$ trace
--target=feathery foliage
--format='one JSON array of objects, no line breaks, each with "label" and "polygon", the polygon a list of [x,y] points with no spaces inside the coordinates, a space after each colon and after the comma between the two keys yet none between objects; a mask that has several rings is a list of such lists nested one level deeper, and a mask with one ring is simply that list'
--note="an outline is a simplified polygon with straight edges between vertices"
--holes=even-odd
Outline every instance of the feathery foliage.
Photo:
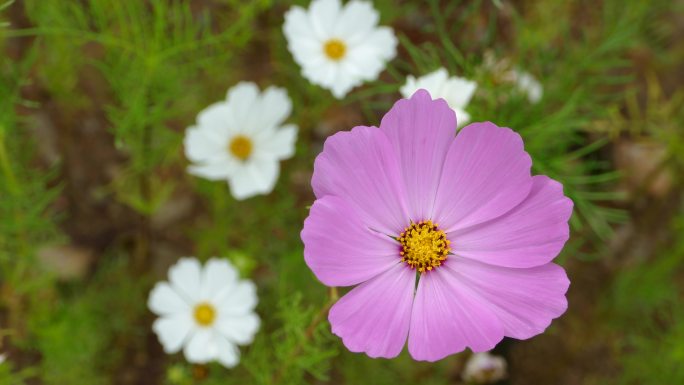
[{"label": "feathery foliage", "polygon": [[[412,361],[405,352],[396,360],[375,360],[346,351],[327,323],[327,310],[338,293],[327,293],[304,265],[299,232],[312,199],[309,183],[313,161],[328,134],[362,124],[374,125],[397,98],[407,74],[422,75],[441,67],[478,82],[478,89],[468,108],[473,121],[488,120],[519,131],[534,162],[534,172],[558,179],[574,202],[573,235],[561,261],[570,267],[611,265],[610,249],[616,227],[639,219],[632,206],[656,205],[643,190],[627,192],[621,187],[625,170],[619,170],[612,158],[621,139],[643,139],[666,148],[654,179],[665,169],[671,179],[672,224],[661,228],[666,234],[682,234],[682,207],[672,190],[681,188],[684,165],[684,93],[662,90],[655,69],[644,88],[633,57],[647,46],[663,67],[680,65],[684,58],[671,48],[676,28],[661,20],[682,10],[681,2],[603,0],[595,7],[579,2],[432,1],[420,2],[373,1],[384,23],[392,25],[400,39],[399,55],[378,80],[353,91],[343,102],[303,79],[286,46],[282,31],[283,12],[292,4],[306,5],[309,1],[165,0],[130,1],[110,0],[0,0],[0,50],[7,53],[0,62],[0,354],[9,351],[9,362],[0,365],[0,384],[130,384],[142,381],[174,385],[205,384],[405,383],[458,384],[466,353],[432,364]],[[226,89],[242,79],[286,87],[293,102],[293,121],[301,128],[295,157],[285,163],[274,193],[237,203],[224,185],[187,176],[182,141],[184,129],[193,124],[197,112],[225,96]],[[259,286],[261,327],[252,346],[243,347],[240,365],[230,371],[216,364],[191,365],[179,355],[165,355],[150,332],[152,318],[145,305],[150,286],[182,255],[227,257]],[[628,266],[617,265],[604,302],[619,374],[613,383],[681,383],[684,333],[681,294],[682,241],[669,238]],[[81,276],[65,278],[39,258],[47,247],[65,244],[80,244],[94,255]],[[532,105],[506,78],[508,70],[531,71],[545,87],[541,102]],[[514,372],[528,357],[512,359],[511,384],[527,383]],[[569,322],[583,320],[571,296]],[[91,220],[96,236],[82,230]],[[550,334],[569,326],[553,324]],[[85,171],[73,165],[92,163]],[[549,338],[540,344],[561,344]]]}]

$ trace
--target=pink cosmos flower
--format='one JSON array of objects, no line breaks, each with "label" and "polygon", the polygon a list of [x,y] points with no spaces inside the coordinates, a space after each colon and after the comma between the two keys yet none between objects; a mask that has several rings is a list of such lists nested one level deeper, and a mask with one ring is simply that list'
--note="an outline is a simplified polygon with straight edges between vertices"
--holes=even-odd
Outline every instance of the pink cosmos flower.
[{"label": "pink cosmos flower", "polygon": [[316,198],[301,234],[306,262],[320,281],[329,286],[356,286],[339,300],[328,312],[332,330],[352,352],[363,352],[372,357],[396,357],[408,339],[408,351],[415,360],[435,361],[468,348],[476,352],[489,351],[505,336],[524,340],[542,332],[568,308],[565,294],[570,284],[564,270],[551,262],[561,250],[569,235],[568,222],[573,204],[563,193],[561,184],[545,176],[531,176],[531,157],[524,151],[522,138],[509,128],[501,128],[489,122],[469,124],[456,135],[456,116],[443,99],[433,100],[425,90],[419,90],[409,99],[399,100],[383,118],[379,128],[362,126],[330,136],[315,163],[312,184]]}]

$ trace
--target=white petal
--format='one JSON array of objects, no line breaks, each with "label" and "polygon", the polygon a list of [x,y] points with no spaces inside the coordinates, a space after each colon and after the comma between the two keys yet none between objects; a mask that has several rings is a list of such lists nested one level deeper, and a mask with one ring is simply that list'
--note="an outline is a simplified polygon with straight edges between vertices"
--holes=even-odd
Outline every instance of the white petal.
[{"label": "white petal", "polygon": [[[409,98],[419,89],[418,85],[417,80],[413,75],[408,75],[405,84],[401,87],[399,91],[403,98]],[[431,91],[426,89],[430,94],[434,99],[434,96]]]},{"label": "white petal", "polygon": [[155,332],[166,353],[171,354],[179,351],[193,328],[193,322],[188,313],[159,318],[155,320],[152,326],[153,331]]},{"label": "white petal", "polygon": [[187,128],[184,140],[184,146],[186,157],[193,162],[202,162],[215,157],[219,152],[225,152],[225,144],[227,139],[220,140],[216,138],[221,135],[212,132],[212,128],[194,126]]},{"label": "white petal", "polygon": [[200,298],[201,284],[201,265],[197,259],[187,257],[179,259],[179,261],[169,269],[169,280],[175,291],[190,303],[197,302]]},{"label": "white petal", "polygon": [[368,81],[375,80],[384,69],[387,62],[395,56],[397,41],[391,29],[386,27],[380,27],[367,36],[361,44],[350,48],[350,50],[345,60],[349,60],[357,70],[358,75],[353,80],[354,86],[359,84],[364,80]]},{"label": "white petal", "polygon": [[458,126],[461,127],[470,120],[470,115],[463,109],[467,106],[475,91],[477,86],[475,82],[459,77],[449,77],[447,70],[443,68],[437,70],[416,79],[412,76],[408,76],[406,82],[400,91],[406,99],[419,89],[424,89],[428,91],[432,97],[436,99],[441,98],[447,102],[450,108],[456,112]]},{"label": "white petal", "polygon": [[[361,84],[362,80],[360,76],[354,74],[359,71],[348,72],[344,67],[344,63],[352,59],[348,58],[341,62],[335,62],[328,60],[318,66],[308,66],[303,69],[303,75],[313,83],[331,91],[336,98],[341,99],[354,87]],[[363,68],[364,72],[367,69]]]},{"label": "white petal", "polygon": [[443,68],[439,68],[439,69],[416,79],[414,76],[409,75],[405,84],[400,90],[404,98],[410,98],[418,89],[426,89],[433,99],[444,98],[442,94],[442,86],[447,82],[448,76],[448,72]]},{"label": "white petal", "polygon": [[451,77],[446,83],[444,87],[445,93],[444,97],[452,109],[465,108],[470,101],[478,85],[473,81],[458,77]]},{"label": "white petal", "polygon": [[225,259],[212,258],[204,264],[201,286],[202,286],[202,293],[201,297],[206,299],[212,297],[223,290],[234,287],[237,283],[238,277],[238,271]]},{"label": "white petal", "polygon": [[217,321],[215,328],[225,336],[231,342],[240,345],[245,345],[250,344],[253,340],[254,336],[258,330],[260,325],[260,319],[255,313],[251,313],[241,316],[230,316],[220,317]]},{"label": "white petal", "polygon": [[314,67],[322,65],[329,61],[323,50],[323,43],[307,38],[302,38],[290,42],[288,46],[296,61],[302,67],[312,66]]},{"label": "white petal", "polygon": [[367,60],[367,58],[358,58],[361,60],[354,60],[347,58],[347,60],[342,60],[339,64],[341,68],[341,72],[347,75],[350,79],[355,79],[360,85],[365,74],[369,68],[373,68],[375,66],[382,68],[383,64],[382,61],[375,59]]},{"label": "white petal", "polygon": [[529,100],[532,104],[539,102],[543,94],[543,89],[541,84],[534,76],[527,72],[516,71],[516,84],[519,90],[527,94]]},{"label": "white petal", "polygon": [[506,376],[507,363],[503,357],[493,355],[488,352],[478,352],[480,353],[475,353],[468,359],[462,372],[462,378],[469,383],[492,383],[497,382],[505,378]]},{"label": "white petal", "polygon": [[314,29],[310,22],[309,16],[303,8],[298,6],[294,6],[285,13],[284,17],[285,21],[283,27],[283,32],[290,44],[293,40],[306,39],[313,39],[317,40]]},{"label": "white petal", "polygon": [[457,127],[461,127],[468,123],[470,120],[470,115],[465,110],[459,109],[454,109],[456,115],[457,123]]},{"label": "white petal", "polygon": [[340,0],[313,0],[309,8],[309,20],[317,36],[321,39],[326,40],[331,37],[331,34],[334,29],[340,14]]},{"label": "white petal", "polygon": [[193,175],[205,178],[211,180],[226,180],[237,171],[238,167],[239,167],[237,161],[233,158],[226,154],[220,161],[212,161],[211,163],[192,165],[188,167],[188,172]]},{"label": "white petal", "polygon": [[215,342],[215,332],[209,328],[197,328],[194,333],[189,339],[184,349],[184,354],[187,360],[192,363],[206,363],[218,357],[218,349]]},{"label": "white petal", "polygon": [[240,316],[245,315],[253,311],[257,304],[258,300],[256,292],[256,287],[253,282],[246,280],[241,280],[238,284],[227,291],[223,292],[220,296],[216,297],[214,301],[221,317],[236,316]]},{"label": "white petal", "polygon": [[216,342],[218,350],[218,360],[224,367],[231,368],[236,366],[239,362],[240,354],[237,346],[231,343],[224,337],[220,336],[220,337],[216,339]]},{"label": "white petal", "polygon": [[256,118],[259,113],[257,104],[259,96],[259,89],[255,83],[249,82],[240,82],[228,91],[227,100],[229,106],[235,118],[236,130],[239,132],[245,132],[250,131],[256,128]]},{"label": "white petal", "polygon": [[[388,27],[379,27],[364,37],[361,43],[350,47],[350,54],[359,55],[366,55],[379,58],[384,63],[394,58],[396,54],[397,39],[392,29]],[[368,79],[374,79],[378,74],[369,75]]]},{"label": "white petal", "polygon": [[332,90],[338,80],[340,76],[340,67],[339,63],[335,62],[330,62],[330,65],[323,66],[325,72],[322,72],[322,76],[321,81],[322,85]]},{"label": "white petal", "polygon": [[346,60],[345,67],[349,68],[353,66],[354,70],[348,74],[354,74],[353,77],[357,85],[362,84],[364,80],[374,80],[385,67],[386,63],[382,58],[377,55],[371,54],[365,54],[358,50],[353,52],[352,52]]},{"label": "white petal", "polygon": [[224,102],[218,102],[211,105],[200,112],[197,117],[197,127],[207,136],[214,141],[224,143],[230,134],[230,130],[236,125],[235,117],[229,107],[228,103]]},{"label": "white petal", "polygon": [[158,282],[151,291],[148,300],[148,306],[151,311],[158,315],[168,315],[180,313],[189,313],[190,309],[189,303],[184,299],[166,282]]},{"label": "white petal", "polygon": [[259,133],[258,140],[258,145],[256,149],[261,156],[275,158],[280,160],[287,159],[293,156],[296,142],[298,129],[296,125],[288,124],[277,130],[266,130]]},{"label": "white petal", "polygon": [[444,98],[445,96],[443,91],[445,85],[449,79],[449,74],[445,68],[439,68],[439,69],[420,78],[418,83],[420,88],[428,90],[434,98]]},{"label": "white petal", "polygon": [[273,158],[267,159],[258,158],[254,157],[239,168],[231,177],[229,182],[231,193],[235,199],[242,200],[260,194],[265,194],[270,193],[273,189],[277,180],[279,172],[279,164],[277,160]]},{"label": "white petal", "polygon": [[257,112],[259,129],[272,128],[279,125],[290,115],[292,108],[292,103],[285,89],[271,86],[264,91],[259,101],[260,106]]},{"label": "white petal", "polygon": [[354,76],[354,75],[338,69],[335,80],[332,84],[331,91],[334,97],[338,99],[342,99],[352,89],[356,86],[361,84],[362,82],[361,78]]},{"label": "white petal", "polygon": [[311,25],[308,14],[300,7],[294,6],[285,14],[284,33],[288,42],[288,48],[294,57],[296,62],[303,68],[310,66],[316,67],[328,61],[324,54],[323,49],[324,40],[317,37],[316,33]]},{"label": "white petal", "polygon": [[329,60],[325,59],[316,65],[302,65],[302,75],[312,83],[327,89],[330,89],[331,85],[331,81],[334,77],[337,64]]},{"label": "white petal", "polygon": [[364,37],[368,35],[377,24],[379,19],[379,15],[370,2],[353,0],[345,5],[334,28],[333,35],[341,37],[353,44],[359,43]]}]

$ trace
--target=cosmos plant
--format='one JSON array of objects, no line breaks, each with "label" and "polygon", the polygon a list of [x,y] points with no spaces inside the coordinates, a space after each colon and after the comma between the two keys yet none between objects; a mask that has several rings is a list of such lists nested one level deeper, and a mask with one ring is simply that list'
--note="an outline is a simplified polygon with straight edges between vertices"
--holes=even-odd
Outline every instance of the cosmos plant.
[{"label": "cosmos plant", "polygon": [[182,349],[186,359],[193,363],[205,363],[216,360],[226,367],[233,367],[238,364],[240,355],[237,346],[250,344],[260,325],[260,318],[253,312],[258,300],[255,286],[250,280],[241,280],[236,269],[225,259],[211,258],[203,267],[196,258],[182,258],[169,269],[169,282],[158,282],[150,293],[147,307],[159,317],[152,326],[167,354],[176,353]]},{"label": "cosmos plant", "polygon": [[[552,263],[567,239],[572,205],[559,183],[543,175],[531,176],[531,160],[518,133],[488,122],[472,124],[455,133],[471,119],[466,109],[478,85],[474,81],[450,75],[444,67],[420,77],[408,76],[400,91],[406,99],[398,101],[382,120],[379,128],[362,126],[329,137],[315,163],[312,184],[316,198],[301,234],[306,262],[321,282],[331,286],[355,286],[330,309],[329,320],[333,331],[352,352],[364,352],[372,357],[396,357],[408,341],[408,351],[417,360],[435,361],[468,348],[478,353],[490,350],[505,336],[523,339],[539,334],[568,307],[565,297],[569,282],[562,268]],[[272,191],[278,178],[280,161],[293,156],[298,127],[284,123],[293,107],[285,89],[270,86],[262,92],[255,83],[241,82],[229,90],[226,99],[199,112],[196,125],[187,129],[184,144],[191,174],[213,180],[226,180],[234,197],[239,200]],[[159,317],[153,327],[168,354],[182,350],[189,362],[203,363],[215,360],[230,368],[240,360],[237,345],[250,343],[260,323],[253,310],[257,300],[253,283],[240,280],[229,262],[212,258],[203,269],[196,259],[182,259],[169,271],[170,283],[158,283],[150,295],[149,306]],[[365,81],[376,79],[388,60],[394,58],[397,42],[391,28],[378,26],[379,15],[369,2],[353,0],[344,5],[338,0],[314,0],[307,9],[295,6],[287,12],[283,28],[289,48],[306,78],[340,98]],[[525,83],[521,74],[521,90],[541,97],[532,80]]]},{"label": "cosmos plant", "polygon": [[296,6],[292,7],[286,14],[283,28],[289,49],[297,63],[301,66],[303,76],[313,83],[330,90],[336,98],[341,99],[353,88],[367,81],[374,80],[384,70],[386,63],[396,55],[397,40],[391,28],[378,26],[379,15],[370,2],[353,0],[342,6],[339,0],[313,0],[308,9]]},{"label": "cosmos plant", "polygon": [[468,124],[454,137],[457,125],[454,112],[443,99],[433,100],[427,91],[419,90],[409,99],[399,100],[383,118],[379,128],[362,126],[330,136],[315,161],[312,185],[316,198],[301,234],[306,262],[319,280],[328,286],[356,286],[332,306],[328,316],[334,334],[340,336],[347,349],[374,357],[396,357],[408,341],[408,351],[415,360],[435,361],[468,348],[478,352],[490,350],[505,336],[526,339],[543,332],[552,320],[566,311],[569,280],[561,267],[551,262],[559,253],[569,236],[568,222],[574,203],[564,195],[561,184],[543,175],[531,176],[531,157],[525,152],[521,137],[512,130],[488,122]]},{"label": "cosmos plant", "polygon": [[198,114],[196,125],[188,128],[184,142],[186,156],[192,163],[188,169],[191,174],[211,180],[224,180],[228,182],[232,194],[236,199],[241,200],[260,194],[266,194],[272,191],[278,178],[280,169],[280,161],[292,157],[297,135],[297,125],[283,123],[291,113],[292,103],[284,89],[271,86],[261,93],[256,84],[249,82],[241,82],[228,91],[226,100],[211,105]]},{"label": "cosmos plant", "polygon": [[[285,384],[333,382],[372,383],[404,375],[424,383],[497,381],[508,376],[505,358],[511,358],[512,382],[522,382],[517,363],[528,352],[497,350],[503,338],[525,340],[546,332],[566,311],[570,279],[557,260],[569,237],[568,222],[576,206],[576,249],[598,260],[607,253],[597,246],[615,238],[612,232],[640,230],[637,215],[651,207],[640,203],[677,196],[684,143],[675,114],[683,99],[658,84],[673,77],[669,32],[674,8],[666,2],[623,2],[611,0],[578,18],[583,4],[569,4],[565,13],[544,2],[487,2],[335,0],[257,1],[0,1],[0,38],[6,58],[0,68],[0,211],[3,217],[0,245],[0,384],[107,382],[105,377],[132,382],[155,381],[177,384]],[[669,288],[676,275],[663,273],[684,244],[675,236],[660,237],[644,258],[609,271],[615,284],[603,293],[619,332],[600,341],[609,346],[633,324],[633,293],[647,291],[657,279]],[[645,343],[615,350],[610,358],[623,370],[625,382],[683,383],[658,379],[677,360],[660,353],[659,343],[680,332],[674,323],[646,323],[634,334]],[[649,235],[678,233],[683,214],[671,209]],[[605,320],[590,318],[582,330],[558,328],[567,341]],[[429,371],[425,365],[405,365],[407,360],[436,361],[455,355]],[[571,316],[575,321],[594,307],[581,306]],[[401,356],[396,362],[374,362],[369,358]],[[636,240],[640,246],[654,239],[647,235]],[[647,311],[641,319],[663,321]],[[331,286],[329,300],[320,297]]]}]

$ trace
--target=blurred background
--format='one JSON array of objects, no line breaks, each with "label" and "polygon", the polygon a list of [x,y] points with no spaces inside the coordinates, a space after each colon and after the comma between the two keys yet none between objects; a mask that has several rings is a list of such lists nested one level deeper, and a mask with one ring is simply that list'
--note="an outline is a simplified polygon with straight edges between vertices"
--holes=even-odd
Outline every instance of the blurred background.
[{"label": "blurred background", "polygon": [[[324,319],[329,296],[304,263],[299,232],[313,198],[310,183],[313,160],[330,134],[362,124],[374,126],[397,98],[407,75],[423,75],[440,67],[478,82],[478,89],[468,108],[473,121],[489,120],[520,132],[534,161],[534,171],[560,180],[575,203],[571,238],[559,259],[571,279],[568,311],[543,334],[526,341],[505,340],[493,351],[506,359],[508,376],[498,384],[684,384],[684,4],[683,0],[481,1],[373,1],[383,24],[392,26],[400,40],[399,53],[379,79],[354,90],[342,101],[304,79],[286,47],[282,32],[283,14],[293,4],[308,6],[308,1],[260,0],[0,0],[0,355],[0,384],[460,384],[468,351],[432,364],[412,361],[406,352],[395,360],[375,360],[346,350]],[[295,106],[290,120],[301,127],[295,157],[284,162],[275,192],[237,203],[225,184],[188,176],[182,143],[184,132],[202,108],[223,98],[227,89],[242,79],[287,88]],[[241,364],[231,371],[216,364],[198,366],[187,363],[180,354],[165,355],[150,328],[155,316],[145,306],[149,290],[180,256],[227,257],[259,286],[261,329],[252,346],[242,348]],[[506,79],[514,68],[532,73],[543,86],[543,99],[533,104]]]}]

